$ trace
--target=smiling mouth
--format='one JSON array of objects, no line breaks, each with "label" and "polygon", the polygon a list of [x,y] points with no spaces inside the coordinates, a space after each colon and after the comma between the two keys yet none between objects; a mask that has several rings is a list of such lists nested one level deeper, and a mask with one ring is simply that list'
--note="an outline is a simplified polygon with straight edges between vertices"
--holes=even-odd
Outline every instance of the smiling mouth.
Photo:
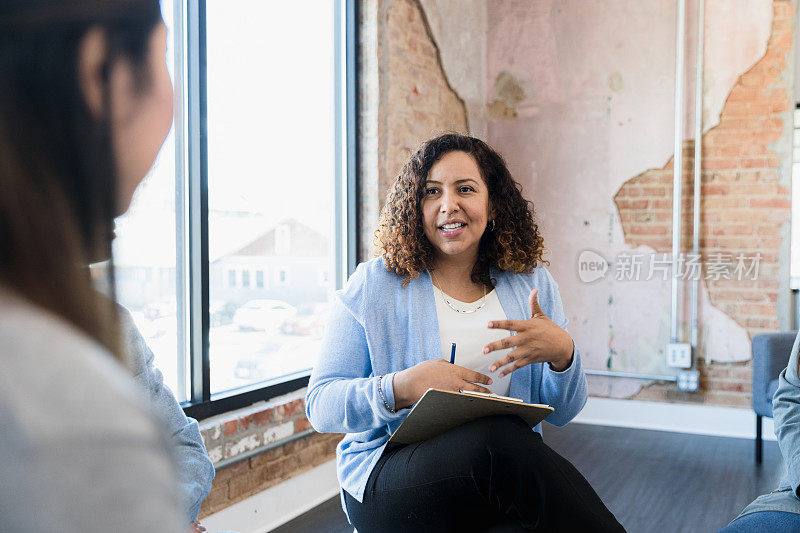
[{"label": "smiling mouth", "polygon": [[458,230],[464,227],[466,227],[466,223],[449,223],[451,224],[446,224],[438,227],[438,230],[439,229],[445,232],[450,232]]}]

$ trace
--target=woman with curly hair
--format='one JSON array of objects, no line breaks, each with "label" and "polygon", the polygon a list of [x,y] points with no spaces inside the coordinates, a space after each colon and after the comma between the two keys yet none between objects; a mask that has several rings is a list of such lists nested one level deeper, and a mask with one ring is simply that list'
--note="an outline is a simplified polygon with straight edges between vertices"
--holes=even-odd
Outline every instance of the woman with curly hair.
[{"label": "woman with curly hair", "polygon": [[[344,511],[358,531],[481,531],[497,526],[509,531],[623,531],[584,477],[567,461],[542,442],[540,425],[532,429],[519,418],[504,416],[482,418],[415,445],[386,445],[390,436],[428,388],[495,393],[555,407],[547,422],[561,426],[572,420],[588,399],[579,352],[565,328],[567,322],[555,281],[543,265],[543,242],[533,218],[532,205],[524,199],[501,157],[481,140],[458,134],[445,134],[425,142],[404,166],[386,201],[376,233],[380,256],[360,265],[335,300],[321,354],[310,379],[307,396],[307,415],[316,431],[347,433],[336,450]],[[459,347],[454,365],[449,362],[451,343]]]}]

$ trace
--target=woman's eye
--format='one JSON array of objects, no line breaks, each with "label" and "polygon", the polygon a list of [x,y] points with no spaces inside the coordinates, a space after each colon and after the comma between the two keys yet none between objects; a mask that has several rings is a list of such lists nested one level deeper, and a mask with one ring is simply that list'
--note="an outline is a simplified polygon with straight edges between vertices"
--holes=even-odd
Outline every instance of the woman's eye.
[{"label": "woman's eye", "polygon": [[429,188],[427,189],[426,190],[426,194],[431,195],[431,194],[435,194],[439,191],[438,190],[437,188]]},{"label": "woman's eye", "polygon": [[460,188],[460,190],[462,193],[467,192],[474,192],[474,188],[473,188],[470,186],[464,186]]}]

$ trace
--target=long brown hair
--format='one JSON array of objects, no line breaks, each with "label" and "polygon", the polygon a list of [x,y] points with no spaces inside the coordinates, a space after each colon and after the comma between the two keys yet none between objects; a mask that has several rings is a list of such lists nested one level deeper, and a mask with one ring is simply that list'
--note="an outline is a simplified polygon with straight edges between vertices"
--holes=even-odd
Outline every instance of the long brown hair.
[{"label": "long brown hair", "polygon": [[409,159],[395,181],[380,215],[379,226],[375,233],[376,254],[382,256],[387,268],[404,277],[404,285],[434,264],[434,248],[424,234],[421,206],[429,173],[434,164],[449,152],[460,151],[469,154],[475,161],[488,188],[489,200],[495,211],[494,222],[483,235],[479,244],[478,260],[472,270],[471,279],[475,283],[493,286],[490,276],[490,266],[515,273],[532,272],[538,263],[549,264],[542,258],[545,250],[538,227],[534,219],[533,204],[522,196],[520,186],[512,177],[503,158],[499,154],[480,139],[457,133],[447,133],[428,140]]},{"label": "long brown hair", "polygon": [[[158,0],[92,0],[77,2],[66,0],[4,0],[0,5],[0,193],[0,283],[39,306],[67,320],[109,349],[119,360],[123,359],[117,336],[117,314],[112,302],[93,289],[87,264],[109,257],[117,199],[117,184],[109,121],[110,90],[105,85],[105,115],[97,120],[89,110],[81,90],[78,71],[80,45],[89,28],[99,27],[105,32],[107,47],[106,75],[119,60],[129,61],[138,77],[144,77],[149,37],[161,18]],[[113,264],[107,270],[113,292]]]}]

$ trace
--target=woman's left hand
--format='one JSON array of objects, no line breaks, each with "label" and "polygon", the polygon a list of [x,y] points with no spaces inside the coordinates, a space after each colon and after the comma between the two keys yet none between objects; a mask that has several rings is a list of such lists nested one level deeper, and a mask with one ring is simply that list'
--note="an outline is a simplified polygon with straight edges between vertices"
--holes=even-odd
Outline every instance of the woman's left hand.
[{"label": "woman's left hand", "polygon": [[483,350],[484,355],[496,350],[514,348],[506,356],[494,362],[490,367],[490,372],[494,372],[499,368],[504,367],[498,377],[500,378],[531,363],[548,362],[553,370],[558,371],[566,370],[571,365],[574,352],[574,344],[570,335],[546,316],[539,306],[537,297],[539,289],[533,289],[529,296],[532,318],[527,320],[520,321],[508,320],[492,321],[487,326],[492,329],[503,329],[515,332],[514,335],[486,345]]}]

